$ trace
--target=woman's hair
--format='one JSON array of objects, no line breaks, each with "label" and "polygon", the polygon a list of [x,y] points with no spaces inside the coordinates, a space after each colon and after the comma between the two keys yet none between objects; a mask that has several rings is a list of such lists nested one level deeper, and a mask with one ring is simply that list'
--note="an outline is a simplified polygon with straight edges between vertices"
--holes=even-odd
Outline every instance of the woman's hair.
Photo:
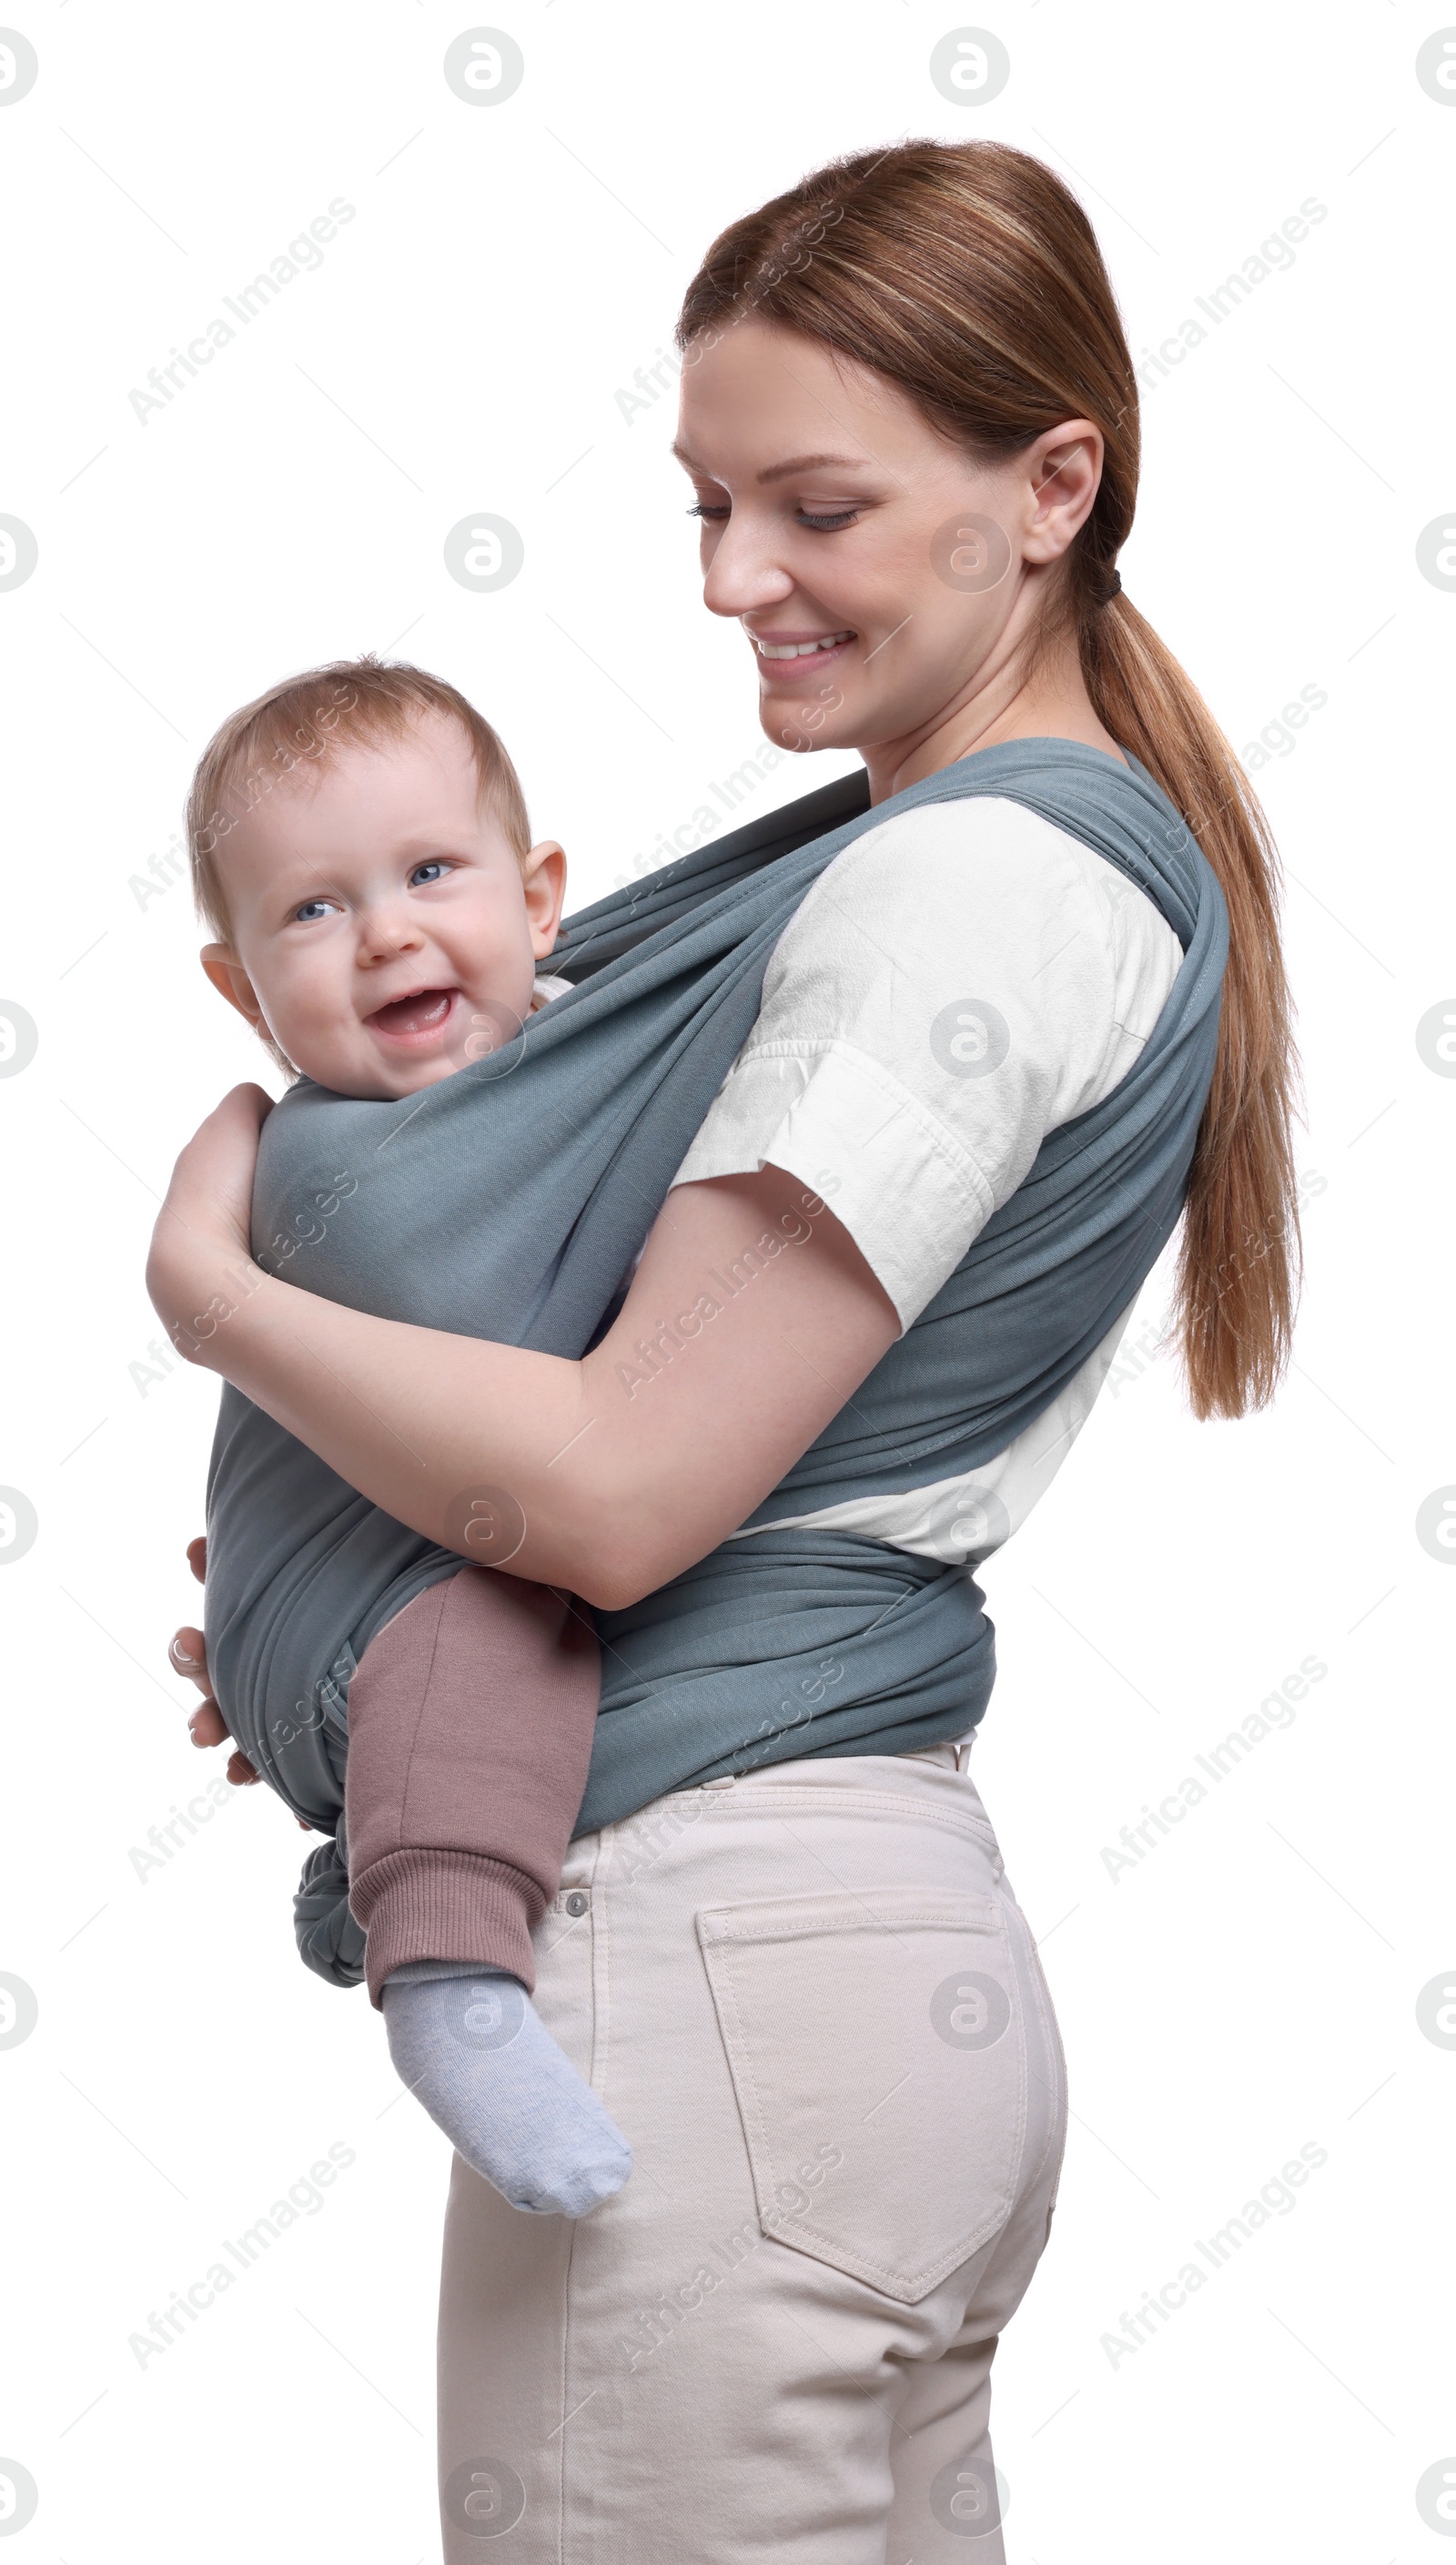
[{"label": "woman's hair", "polygon": [[1133,523],[1140,462],[1139,391],[1115,297],[1089,220],[1069,188],[1039,160],[999,142],[921,140],[839,159],[728,228],[712,246],[684,299],[676,336],[687,356],[749,318],[797,331],[892,380],[943,436],[987,461],[1012,455],[1067,418],[1089,417],[1106,438],[1106,461],[1095,505],[1049,585],[1031,656],[1075,631],[1087,692],[1106,730],[1142,761],[1179,812],[1217,876],[1229,911],[1230,942],[1212,1083],[1201,1121],[1186,1194],[1174,1309],[1194,1414],[1235,1416],[1269,1401],[1287,1360],[1301,1264],[1292,1141],[1296,1064],[1277,917],[1278,864],[1267,823],[1237,758],[1178,662],[1116,583],[1116,561]]}]

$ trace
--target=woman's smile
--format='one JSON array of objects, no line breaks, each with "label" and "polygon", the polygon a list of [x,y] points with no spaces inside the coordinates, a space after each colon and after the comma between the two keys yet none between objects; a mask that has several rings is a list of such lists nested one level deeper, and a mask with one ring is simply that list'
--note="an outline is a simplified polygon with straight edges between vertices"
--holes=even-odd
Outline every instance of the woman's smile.
[{"label": "woman's smile", "polygon": [[852,628],[793,630],[757,633],[745,623],[743,627],[755,651],[761,681],[765,686],[789,690],[840,660],[859,636]]}]

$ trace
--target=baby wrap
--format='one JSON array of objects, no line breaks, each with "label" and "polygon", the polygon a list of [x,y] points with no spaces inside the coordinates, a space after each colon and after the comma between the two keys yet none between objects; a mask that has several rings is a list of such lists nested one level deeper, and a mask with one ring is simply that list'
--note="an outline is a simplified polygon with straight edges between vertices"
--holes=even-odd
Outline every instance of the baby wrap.
[{"label": "baby wrap", "polygon": [[[756,1015],[768,959],[804,893],[844,846],[918,804],[986,796],[1018,802],[1104,856],[1151,898],[1182,944],[1184,960],[1151,1037],[1111,1096],[1046,1137],[1027,1177],[977,1235],[959,1268],[753,1516],[754,1538],[730,1540],[636,1606],[595,1616],[603,1650],[603,1699],[578,1834],[624,1817],[664,1792],[793,1755],[903,1752],[966,1731],[983,1714],[995,1674],[991,1628],[969,1571],[835,1530],[770,1527],[786,1516],[965,1473],[1004,1449],[1066,1386],[1134,1297],[1176,1223],[1214,1058],[1228,921],[1216,880],[1177,813],[1143,767],[1070,742],[1033,739],[978,752],[871,810],[863,773],[839,781],[582,912],[562,928],[550,967],[573,984],[506,1047],[402,1101],[347,1100],[301,1079],[264,1124],[252,1214],[256,1260],[298,1286],[383,1316],[575,1358],[604,1332],[633,1260]],[[234,1738],[297,1813],[327,1835],[340,1825],[348,1677],[371,1637],[424,1586],[457,1572],[461,1557],[386,1516],[230,1386],[224,1389],[208,1489],[207,1642],[217,1695]],[[304,1958],[338,1983],[358,1979],[364,1938],[346,1910],[346,1849],[335,1842],[310,1857],[297,1909]],[[460,1491],[462,1513],[488,1527],[479,1557],[510,1557],[510,1491]],[[948,1074],[960,1073],[954,1024],[926,1027]],[[966,954],[967,1007],[977,1005],[975,954]]]}]

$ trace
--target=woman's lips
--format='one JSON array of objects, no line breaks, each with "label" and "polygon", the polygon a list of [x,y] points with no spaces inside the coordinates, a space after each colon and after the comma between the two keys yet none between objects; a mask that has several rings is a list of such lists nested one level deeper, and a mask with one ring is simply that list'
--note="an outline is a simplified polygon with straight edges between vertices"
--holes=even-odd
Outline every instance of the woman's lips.
[{"label": "woman's lips", "polygon": [[[792,692],[840,661],[859,637],[853,630],[843,629],[830,637],[790,631],[748,635],[753,646],[761,684],[773,691]],[[792,656],[769,656],[768,651],[792,647]]]},{"label": "woman's lips", "polygon": [[430,988],[389,1003],[369,1016],[365,1021],[369,1029],[391,1045],[421,1047],[438,1042],[449,1026],[454,1015],[459,992],[452,988]]}]

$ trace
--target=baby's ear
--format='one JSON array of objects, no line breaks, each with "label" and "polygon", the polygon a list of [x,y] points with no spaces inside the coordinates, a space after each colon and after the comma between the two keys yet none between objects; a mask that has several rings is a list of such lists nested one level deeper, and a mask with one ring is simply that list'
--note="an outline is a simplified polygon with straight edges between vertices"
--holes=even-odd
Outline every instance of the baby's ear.
[{"label": "baby's ear", "polygon": [[256,1030],[263,1024],[263,1013],[251,981],[232,948],[220,943],[212,943],[202,948],[199,958],[206,977],[219,994]]},{"label": "baby's ear", "polygon": [[533,951],[537,959],[542,959],[553,950],[565,896],[566,880],[566,855],[558,841],[547,839],[534,844],[522,860],[521,873]]}]

